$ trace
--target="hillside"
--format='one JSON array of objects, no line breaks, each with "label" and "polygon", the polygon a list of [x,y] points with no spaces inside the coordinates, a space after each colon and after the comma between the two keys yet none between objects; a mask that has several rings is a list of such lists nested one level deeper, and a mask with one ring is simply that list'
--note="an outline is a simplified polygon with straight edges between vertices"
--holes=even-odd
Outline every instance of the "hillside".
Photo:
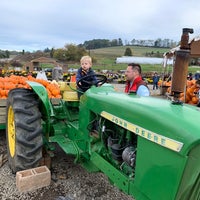
[{"label": "hillside", "polygon": [[[114,60],[117,58],[115,57],[120,57],[124,55],[126,48],[129,47],[132,51],[133,56],[143,57],[149,55],[147,56],[158,57],[159,54],[161,58],[163,54],[164,53],[170,49],[164,48],[145,47],[137,46],[118,46],[116,47],[112,47],[95,49],[89,50],[88,53],[100,63],[103,61],[103,64],[105,59]],[[21,62],[25,62],[30,61],[37,58],[42,57],[49,57],[49,53],[45,53],[40,51],[38,51],[34,53],[27,53],[18,55],[13,59],[16,60],[17,60]]]},{"label": "hillside", "polygon": [[117,57],[123,56],[125,52],[126,48],[128,48],[129,47],[132,51],[133,56],[143,57],[147,55],[147,54],[150,55],[151,53],[152,57],[156,57],[157,54],[160,54],[160,56],[164,55],[162,54],[169,50],[169,48],[159,48],[151,47],[133,46],[118,46],[116,47],[112,47],[96,49],[90,50],[90,55],[95,57],[99,59],[102,58],[107,58],[114,59]]},{"label": "hillside", "polygon": [[[145,47],[139,46],[116,46],[118,47],[113,47],[94,49],[88,51],[89,55],[92,56],[93,60],[93,69],[98,70],[110,70],[114,71],[123,70],[126,68],[126,64],[116,64],[116,58],[119,57],[123,56],[127,47],[131,49],[133,56],[142,57],[147,56],[147,55],[151,57],[162,57],[164,52],[165,53],[170,49],[164,48]],[[34,53],[30,53],[26,52],[25,54],[21,54],[15,57],[14,60],[24,64],[24,63],[29,62],[34,59],[41,57],[49,57],[48,53],[41,52],[39,51]],[[144,64],[142,67],[144,72],[147,71],[155,71],[162,72],[163,70],[161,65],[149,65]],[[79,62],[73,63],[75,62],[67,62],[68,68],[79,68],[80,66]],[[47,65],[48,64],[44,64],[43,67],[50,67],[45,65]]]}]

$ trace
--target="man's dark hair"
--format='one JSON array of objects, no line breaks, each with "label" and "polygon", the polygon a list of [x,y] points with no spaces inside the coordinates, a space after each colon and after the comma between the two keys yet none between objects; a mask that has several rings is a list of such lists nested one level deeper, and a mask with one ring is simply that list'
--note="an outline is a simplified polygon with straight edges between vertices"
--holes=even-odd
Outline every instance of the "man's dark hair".
[{"label": "man's dark hair", "polygon": [[139,64],[135,63],[129,63],[128,66],[131,66],[133,70],[137,70],[139,73],[140,75],[142,73],[141,66]]}]

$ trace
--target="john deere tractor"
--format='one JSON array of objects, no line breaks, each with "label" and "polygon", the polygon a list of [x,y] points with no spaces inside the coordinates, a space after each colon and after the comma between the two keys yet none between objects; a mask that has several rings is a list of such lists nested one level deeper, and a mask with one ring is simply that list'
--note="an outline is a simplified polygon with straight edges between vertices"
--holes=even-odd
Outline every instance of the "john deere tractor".
[{"label": "john deere tractor", "polygon": [[106,79],[100,75],[97,80],[102,86],[100,87],[84,78],[80,81],[84,87],[88,87],[86,92],[78,99],[77,92],[71,89],[73,87],[71,83],[63,82],[62,85],[63,99],[49,99],[45,88],[40,84],[33,82],[28,82],[32,89],[14,89],[9,92],[7,111],[7,138],[9,165],[11,169],[14,173],[20,170],[36,167],[39,165],[44,149],[48,151],[53,150],[52,144],[57,142],[60,147],[68,154],[74,155],[74,159],[91,172],[101,171],[108,176],[112,183],[126,193],[131,195],[138,200],[195,200],[200,199],[200,130],[199,122],[200,116],[200,110],[196,107],[179,102],[179,94],[183,91],[186,80],[187,67],[190,54],[190,49],[188,45],[188,34],[192,31],[189,29],[183,29],[182,46],[177,50],[176,59],[174,66],[174,71],[179,70],[182,76],[177,82],[175,77],[173,78],[171,100],[152,97],[140,97],[134,94],[126,94],[115,90],[112,85],[105,83]]}]

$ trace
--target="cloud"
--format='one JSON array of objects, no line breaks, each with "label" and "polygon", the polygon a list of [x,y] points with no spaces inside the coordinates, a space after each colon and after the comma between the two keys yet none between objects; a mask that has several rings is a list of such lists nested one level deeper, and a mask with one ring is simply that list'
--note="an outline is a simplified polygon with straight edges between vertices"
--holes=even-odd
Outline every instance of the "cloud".
[{"label": "cloud", "polygon": [[200,32],[200,28],[198,23],[200,6],[195,0],[178,0],[174,1],[170,0],[166,1],[152,0],[142,0],[138,1],[134,0],[113,0],[109,1],[105,0],[56,0],[31,0],[27,1],[23,0],[17,0],[13,1],[0,1],[1,8],[0,17],[1,17],[0,24],[1,29],[0,36],[0,49],[17,50],[36,50],[54,47],[56,48],[63,47],[68,43],[72,43],[77,44],[82,43],[87,40],[98,39],[115,39],[119,38],[130,41],[133,39],[150,39],[165,38],[179,41],[181,36],[183,27],[194,28],[194,32],[197,36]]}]

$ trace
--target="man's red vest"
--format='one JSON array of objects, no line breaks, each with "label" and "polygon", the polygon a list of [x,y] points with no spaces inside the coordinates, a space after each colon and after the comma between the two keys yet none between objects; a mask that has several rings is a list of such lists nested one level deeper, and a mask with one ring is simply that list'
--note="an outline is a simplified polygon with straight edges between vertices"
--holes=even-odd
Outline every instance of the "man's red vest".
[{"label": "man's red vest", "polygon": [[130,81],[127,81],[127,83],[125,89],[125,93],[136,92],[137,92],[138,87],[141,85],[143,85],[147,87],[146,81],[145,83],[142,79],[142,77],[138,76],[140,77],[137,77],[134,81],[132,85],[131,86]]}]

